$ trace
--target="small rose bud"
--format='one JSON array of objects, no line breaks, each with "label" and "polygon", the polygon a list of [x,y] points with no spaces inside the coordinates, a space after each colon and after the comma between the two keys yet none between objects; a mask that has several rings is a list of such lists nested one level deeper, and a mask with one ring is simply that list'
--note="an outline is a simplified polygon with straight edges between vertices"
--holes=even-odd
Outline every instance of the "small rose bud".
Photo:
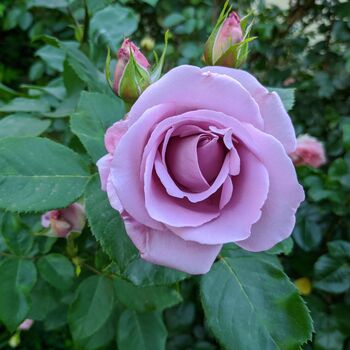
[{"label": "small rose bud", "polygon": [[298,290],[301,295],[307,295],[311,294],[312,289],[312,285],[310,279],[306,277],[302,277],[294,281],[294,283]]},{"label": "small rose bud", "polygon": [[155,46],[155,40],[149,36],[147,36],[143,38],[141,42],[141,48],[146,50],[149,51],[153,50]]},{"label": "small rose bud", "polygon": [[74,203],[68,207],[63,209],[49,211],[42,215],[41,220],[42,226],[50,229],[50,235],[56,237],[66,238],[71,232],[76,232],[80,233],[84,227],[85,223],[85,211],[82,205],[78,203]]},{"label": "small rose bud", "polygon": [[297,145],[296,149],[290,156],[293,162],[296,166],[301,165],[308,165],[312,167],[317,168],[321,166],[326,163],[326,157],[324,148],[321,142],[315,138],[306,134],[298,137],[297,140]]},{"label": "small rose bud", "polygon": [[243,39],[243,35],[242,30],[240,26],[240,19],[236,12],[231,12],[227,19],[223,23],[220,27],[215,40],[213,48],[213,60],[218,61],[221,56],[234,44],[241,42]]},{"label": "small rose bud", "polygon": [[226,3],[210,36],[205,44],[204,55],[204,60],[207,65],[219,65],[234,68],[241,66],[247,58],[248,50],[248,43],[254,39],[249,36],[252,24],[248,25],[248,15],[241,20],[236,12],[230,12],[231,8]]},{"label": "small rose bud", "polygon": [[25,331],[29,330],[32,326],[34,322],[32,319],[27,319],[21,323],[18,327],[19,330],[25,330]]},{"label": "small rose bud", "polygon": [[283,81],[283,86],[287,86],[286,87],[291,85],[295,83],[296,82],[295,78],[291,77],[288,78]]},{"label": "small rose bud", "polygon": [[150,65],[146,58],[134,43],[128,39],[125,39],[121,47],[118,52],[118,59],[114,75],[113,89],[115,93],[128,103],[133,103],[150,83],[150,75],[149,71]]}]

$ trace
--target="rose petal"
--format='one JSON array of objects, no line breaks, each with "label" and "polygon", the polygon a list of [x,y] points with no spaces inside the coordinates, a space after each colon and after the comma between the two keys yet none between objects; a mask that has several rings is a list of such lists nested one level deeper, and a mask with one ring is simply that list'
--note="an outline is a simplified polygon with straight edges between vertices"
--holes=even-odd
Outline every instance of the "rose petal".
[{"label": "rose petal", "polygon": [[239,120],[250,123],[259,128],[263,128],[264,123],[260,113],[258,105],[248,92],[238,81],[233,79],[227,75],[219,74],[204,74],[198,67],[185,65],[174,68],[160,79],[147,88],[135,103],[128,114],[128,120],[132,124],[149,108],[158,104],[170,102],[175,102],[180,112],[199,109],[206,109],[216,111],[221,111],[228,115],[232,116]]},{"label": "rose petal", "polygon": [[222,141],[217,137],[213,138],[205,143],[199,143],[197,150],[197,154],[199,167],[201,172],[206,180],[209,184],[213,182],[218,175],[223,164],[225,157],[225,152]]},{"label": "rose petal", "polygon": [[202,72],[214,72],[220,74],[224,74],[231,77],[236,80],[248,91],[258,104],[260,109],[260,112],[264,121],[264,128],[261,129],[272,135],[282,143],[287,153],[292,152],[296,146],[295,132],[290,118],[284,107],[282,102],[278,94],[274,92],[270,93],[256,78],[247,72],[242,70],[216,66],[210,66],[202,68]]},{"label": "rose petal", "polygon": [[138,223],[130,217],[126,217],[124,220],[127,233],[140,252],[142,258],[152,263],[180,270],[192,274],[203,274],[208,272],[214,261],[221,249],[222,245],[203,245],[195,242],[185,241],[175,235],[168,230],[162,231],[151,229]]},{"label": "rose petal", "polygon": [[231,177],[227,177],[222,187],[222,192],[221,194],[219,206],[220,210],[221,210],[228,204],[232,197],[233,191],[233,186]]},{"label": "rose petal", "polygon": [[100,177],[102,191],[106,191],[107,182],[110,172],[111,162],[113,158],[109,153],[98,160],[96,165],[97,165]]},{"label": "rose petal", "polygon": [[[149,214],[154,220],[176,226],[199,226],[211,220],[219,215],[219,209],[217,205],[208,202],[192,203],[185,199],[176,198],[171,196],[167,193],[155,172],[153,167],[156,150],[154,149],[148,156],[146,162],[145,175],[144,180],[145,186],[144,190],[145,196],[145,206]],[[174,188],[175,184],[169,175],[161,178],[166,188],[171,192]],[[196,193],[195,195],[200,195],[200,193]],[[158,161],[160,161],[160,155]]]},{"label": "rose petal", "polygon": [[41,217],[41,225],[46,228],[48,228],[50,226],[51,220],[50,222],[51,215],[51,211],[44,213]]},{"label": "rose petal", "polygon": [[110,154],[113,154],[122,136],[127,132],[128,128],[128,124],[127,120],[122,120],[115,123],[110,127],[107,130],[105,136],[105,146],[107,150]]},{"label": "rose petal", "polygon": [[[261,217],[261,209],[267,197],[269,184],[269,179],[267,171],[263,164],[249,151],[245,147],[241,147],[239,151],[241,159],[241,165],[240,174],[234,178],[234,191],[231,199],[221,211],[220,216],[204,225],[196,227],[180,227],[168,226],[172,231],[184,239],[194,241],[205,244],[213,244],[233,242],[249,237],[252,225]],[[225,202],[223,198],[222,204]]]},{"label": "rose petal", "polygon": [[110,176],[109,177],[107,181],[106,188],[109,201],[111,206],[120,213],[122,213],[124,210],[114,186]]},{"label": "rose petal", "polygon": [[262,251],[271,248],[277,243],[287,238],[291,233],[295,224],[295,213],[299,205],[304,199],[304,193],[303,189],[298,183],[294,166],[280,143],[273,137],[247,125],[246,128],[260,147],[255,153],[262,161],[268,170],[270,182],[270,187],[268,197],[262,209],[262,214],[260,220],[253,225],[250,237],[242,241],[235,243],[245,249],[252,251]]},{"label": "rose petal", "polygon": [[160,229],[164,226],[151,218],[146,210],[145,205],[143,182],[140,178],[140,168],[143,151],[149,137],[149,133],[157,122],[172,115],[176,112],[174,104],[163,104],[151,108],[147,110],[137,123],[131,126],[119,142],[117,151],[114,155],[111,166],[111,179],[121,203],[127,212],[135,218],[139,222],[156,229]]},{"label": "rose petal", "polygon": [[204,177],[199,166],[197,152],[197,148],[200,137],[200,135],[194,135],[181,138],[182,137],[172,137],[169,141],[166,151],[166,161],[167,167],[173,179],[178,183],[186,188],[188,192],[201,192],[206,190],[209,188],[209,184]]}]

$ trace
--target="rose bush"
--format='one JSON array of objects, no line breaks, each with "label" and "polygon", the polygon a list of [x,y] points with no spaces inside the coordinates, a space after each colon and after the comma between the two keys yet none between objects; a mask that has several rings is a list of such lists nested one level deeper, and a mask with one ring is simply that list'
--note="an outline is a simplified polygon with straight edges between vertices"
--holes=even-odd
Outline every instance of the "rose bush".
[{"label": "rose bush", "polygon": [[288,155],[296,146],[295,132],[290,119],[278,95],[267,91],[252,75],[244,71],[220,67],[208,67],[180,66],[168,72],[160,80],[148,87],[135,103],[126,117],[109,128],[105,136],[105,145],[108,153],[97,162],[103,188],[107,193],[112,207],[119,211],[124,220],[127,233],[145,260],[195,274],[207,273],[224,243],[232,242],[249,251],[262,251],[270,248],[290,235],[295,223],[295,213],[304,196],[303,188],[298,183],[294,167]]}]

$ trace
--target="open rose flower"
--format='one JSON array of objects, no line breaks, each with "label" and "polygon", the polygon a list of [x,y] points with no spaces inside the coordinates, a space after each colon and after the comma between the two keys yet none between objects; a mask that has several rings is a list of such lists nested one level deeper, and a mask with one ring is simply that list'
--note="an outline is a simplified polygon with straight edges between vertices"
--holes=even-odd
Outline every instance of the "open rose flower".
[{"label": "open rose flower", "polygon": [[298,183],[293,164],[287,154],[294,150],[296,143],[294,129],[278,95],[267,91],[252,75],[244,71],[221,67],[208,67],[180,66],[170,71],[144,91],[133,106],[126,119],[116,123],[106,132],[105,141],[108,154],[98,161],[102,187],[107,193],[112,207],[120,212],[124,220],[127,233],[140,252],[142,258],[156,264],[163,265],[194,274],[207,273],[224,243],[232,242],[249,251],[262,251],[270,248],[290,235],[295,223],[295,212],[304,197],[303,189]]}]

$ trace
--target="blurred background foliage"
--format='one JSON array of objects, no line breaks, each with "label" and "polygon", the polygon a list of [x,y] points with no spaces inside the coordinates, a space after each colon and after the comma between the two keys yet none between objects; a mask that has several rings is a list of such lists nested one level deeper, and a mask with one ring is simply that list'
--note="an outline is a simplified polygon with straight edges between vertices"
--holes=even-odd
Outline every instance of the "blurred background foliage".
[{"label": "blurred background foliage", "polygon": [[[281,259],[287,273],[305,296],[314,320],[316,333],[312,343],[306,345],[304,349],[333,350],[350,349],[350,242],[350,108],[350,3],[345,1],[325,0],[255,1],[241,0],[233,4],[241,16],[251,11],[255,18],[253,33],[259,38],[252,43],[249,59],[244,68],[256,75],[266,86],[295,88],[295,105],[290,113],[298,134],[307,133],[320,139],[325,144],[328,160],[323,168],[298,167],[298,175],[306,190],[307,198],[299,211],[293,238],[281,247]],[[76,108],[81,89],[94,77],[95,85],[104,80],[103,73],[107,45],[111,48],[114,56],[124,37],[129,35],[152,62],[154,49],[160,54],[164,44],[164,34],[167,28],[171,33],[165,67],[165,71],[179,64],[191,64],[200,65],[203,46],[223,5],[223,1],[180,0],[176,1],[156,0],[2,0],[0,6],[0,138],[12,135],[44,135],[70,146],[79,152],[83,147],[70,130],[68,117]],[[41,314],[31,315],[36,321],[30,331],[21,333],[18,349],[74,349],[72,337],[66,322],[67,309],[73,297],[74,289],[63,292],[42,281],[32,292],[32,304],[41,303]],[[181,283],[181,292],[184,302],[165,311],[164,318],[168,334],[167,349],[220,349],[207,328],[198,296],[198,284],[195,278]],[[49,239],[34,238],[28,243],[28,233],[38,230],[38,215],[16,215],[1,213],[0,260],[7,254],[35,256],[49,251],[64,252],[64,243]],[[87,262],[94,266],[103,266],[106,257],[99,249],[87,228],[77,242]],[[0,349],[9,349],[8,342],[12,335],[0,323]],[[56,37],[64,44],[64,50],[49,45],[39,38],[44,34]],[[47,289],[46,300],[35,293]],[[8,231],[17,232],[17,241],[8,235]],[[100,348],[95,344],[89,343],[82,348]],[[114,349],[114,343],[109,343],[101,348]],[[73,71],[66,61],[78,68]],[[78,79],[72,79],[78,70]],[[83,269],[82,275],[90,273]],[[88,56],[91,62],[85,63]]]}]

